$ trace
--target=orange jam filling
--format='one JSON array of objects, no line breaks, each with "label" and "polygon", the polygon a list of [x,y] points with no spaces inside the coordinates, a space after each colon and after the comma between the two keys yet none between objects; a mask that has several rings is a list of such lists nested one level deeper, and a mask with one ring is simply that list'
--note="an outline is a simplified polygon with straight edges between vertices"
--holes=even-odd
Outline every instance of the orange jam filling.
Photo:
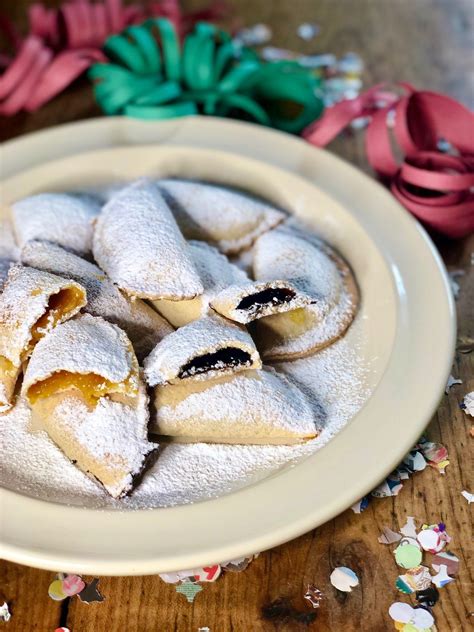
[{"label": "orange jam filling", "polygon": [[77,305],[83,302],[83,294],[78,288],[66,288],[55,294],[50,297],[48,303],[45,313],[41,316],[32,328],[32,342],[38,342],[44,335],[45,331],[54,327],[66,315],[75,309]]},{"label": "orange jam filling", "polygon": [[16,372],[16,368],[10,360],[3,356],[0,356],[0,374],[6,376],[14,374]]},{"label": "orange jam filling", "polygon": [[89,406],[94,407],[99,399],[107,394],[116,393],[124,393],[130,396],[136,396],[138,390],[131,388],[130,379],[123,383],[119,384],[111,382],[99,375],[91,373],[89,374],[79,374],[66,371],[59,371],[48,378],[32,385],[28,390],[28,398],[31,404],[35,404],[38,400],[47,398],[57,393],[72,389],[76,389],[80,391],[84,399]]}]

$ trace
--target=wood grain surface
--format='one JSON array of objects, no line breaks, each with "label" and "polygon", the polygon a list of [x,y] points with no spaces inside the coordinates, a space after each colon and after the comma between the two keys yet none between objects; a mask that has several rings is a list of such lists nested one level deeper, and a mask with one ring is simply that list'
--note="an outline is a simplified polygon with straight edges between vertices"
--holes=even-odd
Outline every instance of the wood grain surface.
[{"label": "wood grain surface", "polygon": [[[444,521],[453,540],[450,550],[460,557],[460,570],[455,582],[440,590],[441,597],[434,610],[438,632],[462,632],[471,628],[474,620],[473,584],[472,509],[461,495],[463,489],[473,490],[472,439],[468,434],[473,420],[458,408],[465,393],[474,390],[474,353],[456,355],[453,374],[464,381],[444,397],[426,432],[431,440],[442,442],[449,449],[450,461],[445,477],[430,467],[411,478],[396,498],[375,500],[363,514],[355,515],[350,509],[323,526],[291,542],[261,554],[243,574],[228,573],[198,594],[193,605],[155,576],[131,578],[101,578],[100,587],[106,601],[87,605],[75,598],[59,604],[48,597],[47,588],[55,574],[3,562],[1,568],[1,592],[11,605],[12,619],[0,627],[10,632],[53,631],[57,625],[67,626],[73,632],[195,632],[207,626],[211,632],[382,632],[395,629],[387,613],[389,605],[401,597],[394,585],[398,572],[390,547],[379,544],[377,538],[383,524],[398,530],[410,515],[425,523]],[[334,52],[338,55],[353,49],[366,61],[366,85],[382,80],[406,80],[418,86],[446,92],[472,107],[474,103],[473,56],[474,5],[471,0],[232,0],[233,11],[242,24],[267,23],[274,31],[272,44],[308,52]],[[0,139],[6,139],[34,130],[99,114],[85,80],[80,80],[38,112],[0,120]],[[457,304],[460,340],[474,344],[474,268],[471,263],[474,240],[437,243],[450,269],[463,269],[466,274],[458,279],[462,290]],[[329,148],[368,172],[361,134],[340,138]],[[330,570],[339,565],[350,566],[360,577],[360,586],[348,594],[338,592],[329,583]],[[1,0],[0,9],[24,29],[27,0]],[[311,43],[302,42],[296,35],[296,27],[306,20],[320,25],[322,33]],[[314,611],[303,598],[307,583],[314,583],[326,594],[320,608]],[[197,6],[203,2],[186,2],[185,6]]]}]

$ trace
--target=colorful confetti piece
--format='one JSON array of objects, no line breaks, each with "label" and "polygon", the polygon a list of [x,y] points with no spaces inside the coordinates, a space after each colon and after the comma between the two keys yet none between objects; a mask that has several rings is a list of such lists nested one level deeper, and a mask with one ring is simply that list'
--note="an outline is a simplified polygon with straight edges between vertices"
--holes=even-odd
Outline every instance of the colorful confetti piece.
[{"label": "colorful confetti piece", "polygon": [[436,554],[432,560],[432,568],[438,573],[441,565],[444,564],[447,568],[447,573],[450,575],[454,575],[458,572],[459,568],[459,558],[451,552],[445,551]]},{"label": "colorful confetti piece", "polygon": [[94,578],[88,585],[87,583],[85,587],[78,595],[79,599],[83,602],[89,604],[93,602],[100,602],[104,601],[105,597],[100,593],[97,587],[99,580],[98,578]]},{"label": "colorful confetti piece", "polygon": [[401,567],[407,569],[411,569],[419,566],[422,560],[422,554],[419,548],[412,544],[400,544],[397,548],[394,553],[397,564]]},{"label": "colorful confetti piece", "polygon": [[62,581],[62,589],[64,593],[68,596],[73,596],[79,593],[86,587],[86,583],[82,579],[80,576],[74,575],[67,575]]},{"label": "colorful confetti piece", "polygon": [[318,24],[305,22],[299,25],[297,29],[297,34],[302,40],[309,41],[315,38],[320,32],[320,28]]},{"label": "colorful confetti piece", "polygon": [[443,587],[455,580],[447,574],[447,566],[442,564],[441,564],[439,568],[439,572],[434,576],[432,577],[432,581],[434,585],[438,588]]},{"label": "colorful confetti piece", "polygon": [[308,584],[306,593],[304,594],[304,598],[311,604],[313,608],[320,608],[320,602],[323,598],[323,593],[313,584]]},{"label": "colorful confetti piece", "polygon": [[50,598],[56,601],[61,601],[67,598],[67,594],[63,591],[63,583],[61,579],[56,579],[49,585],[48,592]]},{"label": "colorful confetti piece", "polygon": [[420,632],[420,630],[429,629],[434,623],[434,618],[428,610],[420,606],[414,608],[409,604],[401,602],[394,602],[389,609],[389,616],[396,622],[403,625],[396,628],[405,632],[408,630],[411,631]]},{"label": "colorful confetti piece", "polygon": [[203,590],[200,584],[187,581],[185,581],[177,586],[176,587],[176,592],[184,595],[189,603],[193,602],[197,594]]},{"label": "colorful confetti piece", "polygon": [[243,557],[220,564],[223,571],[230,572],[241,572],[245,570],[249,565],[253,559],[253,557]]},{"label": "colorful confetti piece", "polygon": [[390,607],[388,613],[392,620],[402,623],[408,623],[411,621],[413,609],[410,605],[402,602],[394,602]]},{"label": "colorful confetti piece", "polygon": [[350,568],[344,567],[338,567],[333,570],[330,576],[330,581],[333,586],[337,589],[343,592],[351,592],[353,587],[355,587],[359,584],[359,580],[356,574]]},{"label": "colorful confetti piece", "polygon": [[431,584],[431,575],[428,567],[423,566],[419,566],[409,570],[406,574],[397,577],[396,584],[397,589],[405,594],[411,594],[414,592],[428,588]]},{"label": "colorful confetti piece", "polygon": [[473,501],[474,503],[474,494],[465,490],[464,489],[461,493],[462,496],[467,500],[468,504],[471,504]]},{"label": "colorful confetti piece", "polygon": [[424,529],[417,534],[417,539],[423,550],[429,552],[434,553],[438,551],[440,546],[444,546],[444,543],[442,543],[440,535],[432,529]]},{"label": "colorful confetti piece", "polygon": [[417,531],[414,519],[414,517],[408,515],[406,524],[400,529],[400,533],[408,537],[412,538],[416,538],[417,536]]},{"label": "colorful confetti piece", "polygon": [[463,381],[459,379],[454,378],[454,376],[450,374],[445,390],[445,394],[448,394],[451,388],[455,385],[459,385],[463,383]]},{"label": "colorful confetti piece", "polygon": [[10,614],[9,606],[7,602],[4,602],[0,607],[0,621],[7,622],[11,619],[11,612]]},{"label": "colorful confetti piece", "polygon": [[369,504],[371,499],[370,496],[364,496],[364,497],[355,503],[351,508],[354,513],[359,514],[363,512],[367,508]]},{"label": "colorful confetti piece", "polygon": [[60,628],[56,628],[55,632],[70,632],[69,628],[63,627],[58,627]]},{"label": "colorful confetti piece", "polygon": [[382,544],[388,544],[386,545],[392,544],[401,540],[401,535],[398,533],[392,530],[389,527],[383,526],[381,535],[378,538],[378,542]]},{"label": "colorful confetti piece", "polygon": [[436,604],[439,598],[439,591],[435,586],[431,586],[423,590],[416,592],[416,599],[418,603],[422,605],[426,605],[432,608]]},{"label": "colorful confetti piece", "polygon": [[467,414],[474,417],[474,391],[472,391],[465,395],[464,399],[460,406],[463,411]]}]

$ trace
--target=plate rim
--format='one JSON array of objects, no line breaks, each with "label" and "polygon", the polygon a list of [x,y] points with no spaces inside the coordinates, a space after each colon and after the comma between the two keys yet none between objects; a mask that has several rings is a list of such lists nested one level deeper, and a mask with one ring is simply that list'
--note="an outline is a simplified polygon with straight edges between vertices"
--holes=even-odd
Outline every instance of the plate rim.
[{"label": "plate rim", "polygon": [[[421,432],[436,409],[440,393],[446,383],[454,354],[456,325],[453,302],[444,265],[432,242],[422,227],[404,211],[387,191],[355,167],[326,151],[311,147],[301,139],[250,124],[209,117],[191,117],[182,121],[145,123],[119,117],[105,119],[100,118],[72,123],[41,131],[4,143],[6,163],[12,152],[17,155],[41,146],[47,154],[54,138],[68,139],[68,149],[71,155],[83,153],[75,150],[71,140],[71,131],[76,138],[101,130],[112,144],[108,147],[124,146],[115,142],[127,139],[127,128],[132,128],[132,136],[140,128],[148,133],[151,129],[169,138],[169,133],[199,134],[195,129],[208,130],[214,126],[214,137],[209,147],[214,147],[218,136],[224,146],[214,148],[232,152],[226,142],[237,136],[249,138],[255,144],[260,137],[262,145],[278,137],[278,146],[285,145],[291,155],[312,154],[329,166],[347,173],[365,186],[371,188],[384,198],[390,207],[401,209],[400,219],[417,238],[430,255],[439,276],[444,301],[445,315],[449,314],[450,329],[444,343],[443,358],[438,367],[438,376],[431,400],[426,403],[423,418],[415,426]],[[101,558],[96,551],[90,557],[66,553],[38,546],[25,547],[10,534],[0,542],[0,554],[6,559],[40,568],[110,575],[132,575],[177,570],[257,552],[275,546],[300,535],[340,513],[343,509],[335,500],[320,512],[316,521],[314,511],[308,511],[306,518],[291,522],[270,535],[263,534],[232,546],[227,541],[195,555],[174,553],[166,558],[137,560],[126,556],[120,559]],[[124,516],[136,513],[88,509],[55,504],[47,501],[21,496],[26,511],[41,512],[47,507],[49,513],[60,522],[67,523],[65,514],[72,517],[78,512],[99,512],[103,517],[112,514]],[[380,470],[379,480],[394,468],[414,442],[410,435]],[[1,488],[0,502],[6,511],[14,511],[20,494]],[[248,494],[250,488],[244,488],[217,500],[226,499],[223,505],[225,510],[237,495]],[[188,506],[149,510],[153,512],[172,511],[185,517],[189,510]],[[354,500],[359,498],[376,484],[372,480],[358,487]],[[266,162],[279,168],[286,169],[269,153]],[[340,198],[319,183],[311,182],[340,202]],[[253,156],[249,145],[247,157],[262,160],[260,156]],[[48,162],[62,156],[49,156]],[[304,179],[305,175],[295,169],[297,174]],[[216,501],[203,501],[199,506]],[[343,435],[345,428],[337,436]],[[31,163],[26,169],[34,167]],[[51,512],[52,505],[57,508]]]}]

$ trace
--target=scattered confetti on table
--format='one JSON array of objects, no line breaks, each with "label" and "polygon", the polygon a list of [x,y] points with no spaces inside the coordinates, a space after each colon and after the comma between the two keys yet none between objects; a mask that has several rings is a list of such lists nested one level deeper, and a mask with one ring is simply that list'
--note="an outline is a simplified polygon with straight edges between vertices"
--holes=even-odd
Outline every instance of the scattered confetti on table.
[{"label": "scattered confetti on table", "polygon": [[474,494],[465,490],[464,489],[461,493],[462,496],[467,500],[468,504],[471,504],[473,501],[474,503]]},{"label": "scattered confetti on table", "polygon": [[462,380],[454,378],[454,376],[450,375],[445,389],[445,393],[448,394],[451,388],[455,385],[460,385],[463,383]]},{"label": "scattered confetti on table", "polygon": [[472,391],[465,395],[465,396],[462,403],[461,404],[461,409],[467,414],[474,417],[474,391]]},{"label": "scattered confetti on table", "polygon": [[84,589],[78,594],[79,599],[83,602],[89,604],[93,602],[101,602],[105,600],[105,597],[99,592],[98,587],[99,578],[94,578],[90,583],[86,585]]},{"label": "scattered confetti on table", "polygon": [[320,602],[323,598],[323,594],[321,590],[320,590],[313,584],[308,584],[307,589],[304,595],[304,599],[306,599],[311,604],[313,608],[320,608]]},{"label": "scattered confetti on table", "polygon": [[332,572],[330,576],[330,581],[333,586],[337,589],[343,592],[351,592],[353,587],[359,586],[359,580],[357,576],[354,571],[349,568],[345,567],[336,567]]},{"label": "scattered confetti on table", "polygon": [[54,579],[49,586],[48,591],[50,598],[56,601],[61,601],[67,598],[67,596],[63,589],[62,579]]},{"label": "scattered confetti on table", "polygon": [[389,609],[389,616],[396,622],[400,624],[404,624],[403,627],[398,627],[397,629],[404,631],[412,630],[417,631],[428,629],[434,624],[434,619],[430,612],[423,607],[417,607],[413,608],[411,605],[401,602],[394,602]]},{"label": "scattered confetti on table", "polygon": [[194,600],[197,594],[203,590],[202,586],[198,583],[194,583],[190,581],[184,581],[184,582],[176,586],[176,592],[184,595],[189,603],[193,603]]},{"label": "scattered confetti on table", "polygon": [[434,586],[430,586],[430,587],[420,591],[416,591],[416,600],[420,605],[424,605],[429,607],[433,607],[437,602],[439,598],[439,593],[438,589]]},{"label": "scattered confetti on table", "polygon": [[65,594],[70,597],[75,595],[79,593],[85,589],[86,584],[80,576],[74,575],[67,575],[62,582],[62,589]]},{"label": "scattered confetti on table", "polygon": [[60,628],[56,628],[55,632],[70,632],[70,629],[65,627],[58,627]]},{"label": "scattered confetti on table", "polygon": [[0,607],[0,621],[7,622],[11,619],[11,612],[10,614],[9,606],[7,602],[4,602]]}]

